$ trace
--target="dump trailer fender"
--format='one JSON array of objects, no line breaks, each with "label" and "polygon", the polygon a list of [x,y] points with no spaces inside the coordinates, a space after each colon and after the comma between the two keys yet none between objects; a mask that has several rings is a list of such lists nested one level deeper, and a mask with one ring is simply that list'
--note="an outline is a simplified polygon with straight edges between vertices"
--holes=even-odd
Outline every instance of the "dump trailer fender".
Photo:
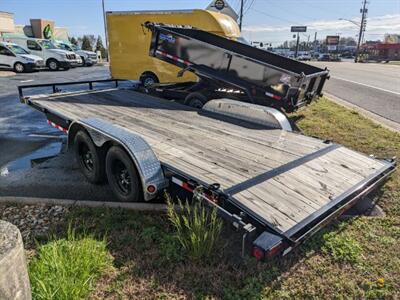
[{"label": "dump trailer fender", "polygon": [[[68,145],[72,145],[76,132],[83,128],[84,128],[90,136],[96,146],[101,147],[107,143],[117,144],[123,147],[129,155],[134,163],[139,174],[143,190],[143,196],[145,201],[155,198],[158,192],[168,186],[168,182],[165,178],[163,172],[160,162],[147,142],[140,136],[121,127],[117,126],[96,118],[90,118],[73,122],[70,126],[68,132]],[[153,186],[157,188],[151,192],[147,191],[149,186]]]},{"label": "dump trailer fender", "polygon": [[216,99],[208,101],[203,107],[203,110],[212,112],[224,115],[270,127],[282,129],[288,131],[292,131],[292,127],[288,119],[285,114],[278,110],[274,108],[243,102],[233,100],[225,98],[223,99]]}]

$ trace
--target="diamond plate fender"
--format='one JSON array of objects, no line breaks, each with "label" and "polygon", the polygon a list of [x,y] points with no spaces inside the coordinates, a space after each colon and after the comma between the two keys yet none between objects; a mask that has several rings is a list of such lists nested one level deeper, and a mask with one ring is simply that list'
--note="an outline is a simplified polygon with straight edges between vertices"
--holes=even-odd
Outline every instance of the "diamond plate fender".
[{"label": "diamond plate fender", "polygon": [[292,131],[292,128],[285,114],[278,110],[273,108],[249,103],[236,101],[235,100],[225,99],[216,99],[208,101],[203,107],[202,109],[208,111],[236,118],[255,123],[275,128],[279,128],[288,131]]},{"label": "diamond plate fender", "polygon": [[[111,141],[118,143],[124,148],[131,157],[139,173],[143,189],[145,202],[156,197],[158,191],[160,191],[168,186],[168,181],[165,179],[161,165],[158,159],[148,143],[143,138],[136,134],[121,127],[112,124],[103,120],[95,118],[89,118],[73,122],[70,126],[69,132],[73,132],[72,128],[78,124],[86,129],[96,146],[101,147],[105,143]],[[147,186],[154,185],[156,188],[156,192],[150,194],[147,190]]]}]

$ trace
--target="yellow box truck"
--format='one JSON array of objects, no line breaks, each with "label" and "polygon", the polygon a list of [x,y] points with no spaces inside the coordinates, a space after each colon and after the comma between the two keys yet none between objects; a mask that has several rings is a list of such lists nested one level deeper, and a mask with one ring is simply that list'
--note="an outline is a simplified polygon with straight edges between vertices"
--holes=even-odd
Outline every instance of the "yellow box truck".
[{"label": "yellow box truck", "polygon": [[180,69],[172,65],[149,56],[149,50],[151,38],[151,33],[142,25],[148,22],[160,23],[178,25],[188,25],[216,34],[232,39],[236,39],[240,37],[240,31],[236,22],[230,17],[224,14],[219,13],[206,10],[196,9],[192,10],[166,11],[140,11],[118,12],[107,12],[106,14],[109,45],[110,65],[111,76],[117,79],[140,80],[145,86],[157,82],[165,83],[172,82],[180,82],[196,80],[196,76],[187,71],[183,77],[178,78],[177,75]]}]

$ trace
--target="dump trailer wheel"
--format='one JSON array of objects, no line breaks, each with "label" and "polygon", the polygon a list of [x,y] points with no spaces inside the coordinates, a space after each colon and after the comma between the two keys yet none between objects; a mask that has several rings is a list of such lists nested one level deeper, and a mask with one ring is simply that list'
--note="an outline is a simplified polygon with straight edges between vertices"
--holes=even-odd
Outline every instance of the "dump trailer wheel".
[{"label": "dump trailer wheel", "polygon": [[82,172],[89,182],[96,184],[104,182],[105,178],[105,159],[104,150],[95,146],[90,137],[86,132],[82,131],[78,131],[74,139],[74,151],[75,157],[77,161]]},{"label": "dump trailer wheel", "polygon": [[137,202],[141,201],[143,197],[142,192],[141,185],[139,181],[139,176],[136,168],[133,162],[129,156],[122,148],[117,146],[113,146],[108,150],[106,157],[106,173],[108,180],[109,184],[115,195],[120,201],[125,202]]},{"label": "dump trailer wheel", "polygon": [[208,102],[208,100],[206,96],[198,92],[193,92],[186,96],[184,103],[189,106],[200,109],[204,106],[204,104]]}]

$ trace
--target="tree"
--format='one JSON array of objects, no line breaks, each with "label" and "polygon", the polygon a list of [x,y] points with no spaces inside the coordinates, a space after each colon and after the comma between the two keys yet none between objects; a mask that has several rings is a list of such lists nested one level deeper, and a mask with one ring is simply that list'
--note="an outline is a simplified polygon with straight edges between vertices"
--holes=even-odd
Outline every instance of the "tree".
[{"label": "tree", "polygon": [[88,36],[86,35],[84,35],[82,39],[81,49],[83,50],[92,51],[93,51],[92,45]]},{"label": "tree", "polygon": [[78,42],[76,38],[75,37],[71,37],[70,39],[70,43],[74,45],[78,45]]},{"label": "tree", "polygon": [[99,35],[97,39],[96,46],[96,51],[100,51],[101,53],[102,58],[106,58],[107,56],[107,51],[103,45],[102,39],[100,35]]}]

